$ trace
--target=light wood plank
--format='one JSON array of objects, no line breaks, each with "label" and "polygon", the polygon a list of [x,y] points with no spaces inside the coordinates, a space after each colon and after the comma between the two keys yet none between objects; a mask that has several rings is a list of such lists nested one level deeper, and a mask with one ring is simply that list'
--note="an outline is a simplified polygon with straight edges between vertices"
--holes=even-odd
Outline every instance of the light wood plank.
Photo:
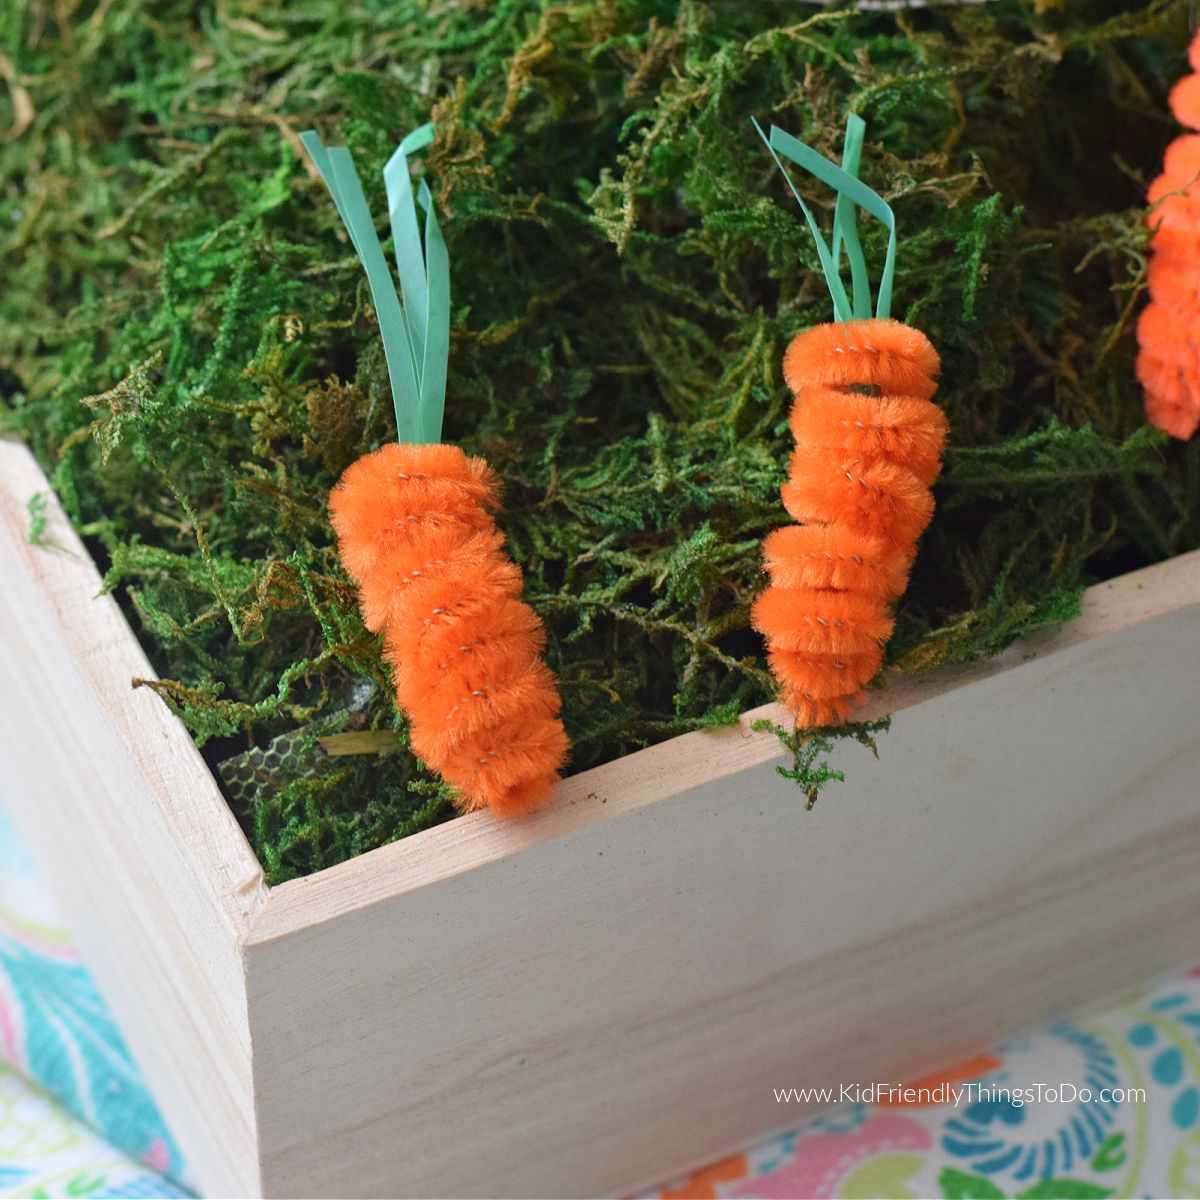
[{"label": "light wood plank", "polygon": [[[922,701],[898,709],[878,762],[857,746],[838,756],[848,777],[807,814],[793,785],[776,774],[777,748],[742,731],[693,735],[565,782],[555,809],[520,828],[461,821],[452,861],[447,827],[273,893],[252,930],[246,952],[266,1195],[591,1195],[626,1190],[798,1116],[777,1111],[772,1086],[899,1079],[1034,1020],[1193,960],[1199,955],[1200,737],[1194,648],[1200,638],[1200,594],[1194,557],[1092,595],[1085,624],[956,681],[918,685]],[[315,1031],[301,1051],[294,1030]]]},{"label": "light wood plank", "polygon": [[0,680],[0,783],[9,809],[68,914],[75,935],[197,1179],[212,1195],[252,1195],[259,1189],[248,1026],[240,940],[266,894],[260,868],[187,733],[151,692],[130,687],[132,677],[154,675],[111,596],[99,596],[100,576],[54,500],[47,503],[44,545],[30,545],[28,501],[48,485],[24,447],[0,439]]}]

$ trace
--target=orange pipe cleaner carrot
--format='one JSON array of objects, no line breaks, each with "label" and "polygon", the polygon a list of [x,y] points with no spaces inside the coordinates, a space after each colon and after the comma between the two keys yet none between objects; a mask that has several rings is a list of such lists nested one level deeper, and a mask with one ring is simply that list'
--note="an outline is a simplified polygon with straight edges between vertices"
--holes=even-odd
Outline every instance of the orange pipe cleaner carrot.
[{"label": "orange pipe cleaner carrot", "polygon": [[522,573],[507,555],[492,514],[499,506],[499,481],[485,462],[440,441],[449,323],[448,265],[427,187],[422,181],[419,200],[427,213],[423,256],[405,154],[429,142],[433,128],[426,125],[405,140],[384,171],[404,302],[402,311],[353,166],[345,147],[326,150],[314,133],[301,137],[324,178],[368,274],[385,342],[401,441],[364,455],[346,470],[329,500],[342,563],[357,585],[366,627],[384,637],[386,659],[392,666],[398,704],[409,721],[411,749],[454,787],[466,809],[485,807],[501,818],[529,814],[547,802],[567,754],[567,738],[558,714],[561,702],[551,673],[540,657],[546,636],[537,614],[520,599]]},{"label": "orange pipe cleaner carrot", "polygon": [[[1145,410],[1150,423],[1178,439],[1188,440],[1200,425],[1200,135],[1184,134],[1175,139],[1165,152],[1163,172],[1153,183],[1147,196],[1153,207],[1146,221],[1153,230],[1148,276],[1150,301],[1137,322],[1139,349],[1135,369],[1143,388]],[[1196,34],[1188,51],[1192,73],[1179,80],[1169,95],[1169,105],[1177,120],[1188,129],[1200,130],[1200,33]]]},{"label": "orange pipe cleaner carrot", "polygon": [[[763,543],[764,564],[771,581],[752,606],[752,623],[767,641],[769,662],[781,689],[781,698],[802,728],[843,722],[883,663],[883,647],[894,628],[890,608],[905,589],[919,539],[934,511],[931,487],[938,474],[949,428],[943,412],[932,403],[939,358],[924,334],[886,316],[894,254],[894,226],[889,208],[854,177],[862,142],[863,122],[851,117],[842,170],[774,127],[768,144],[834,185],[839,192],[833,253],[827,251],[805,206],[840,319],[797,335],[784,354],[784,377],[795,396],[789,422],[797,443],[781,498],[797,524],[776,530]],[[893,234],[876,317],[870,319],[863,259],[852,224],[856,203],[888,222]],[[851,304],[837,276],[838,245],[844,241],[855,278],[855,306]]]}]

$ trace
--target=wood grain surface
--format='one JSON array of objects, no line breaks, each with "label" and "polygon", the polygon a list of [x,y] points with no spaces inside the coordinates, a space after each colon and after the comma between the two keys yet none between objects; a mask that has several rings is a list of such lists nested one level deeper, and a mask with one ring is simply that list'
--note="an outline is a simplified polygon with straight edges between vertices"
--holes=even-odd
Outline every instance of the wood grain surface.
[{"label": "wood grain surface", "polygon": [[246,1196],[259,1190],[249,1034],[241,943],[255,913],[267,898],[261,869],[186,731],[149,689],[133,690],[130,679],[154,674],[111,596],[102,596],[99,574],[54,500],[44,503],[46,525],[39,544],[30,544],[29,500],[49,487],[23,446],[0,438],[0,793],[71,923],[71,928],[169,1124],[202,1185],[211,1195]]}]

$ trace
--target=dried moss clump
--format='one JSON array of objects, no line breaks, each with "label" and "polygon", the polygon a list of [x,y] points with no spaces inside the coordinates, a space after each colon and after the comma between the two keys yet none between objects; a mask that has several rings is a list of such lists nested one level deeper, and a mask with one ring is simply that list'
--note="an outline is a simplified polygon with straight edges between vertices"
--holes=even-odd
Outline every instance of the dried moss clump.
[{"label": "dried moss clump", "polygon": [[[790,446],[779,357],[792,334],[830,315],[809,237],[749,128],[752,114],[836,155],[847,110],[868,120],[865,180],[894,204],[902,235],[894,312],[927,331],[942,355],[953,446],[890,654],[912,670],[986,654],[1071,610],[1082,584],[1200,545],[1200,453],[1147,430],[1132,370],[1132,322],[1144,277],[1143,189],[1173,131],[1164,94],[1183,67],[1187,4],[1031,0],[874,11],[767,0],[712,5],[691,0],[304,1],[287,5],[116,1],[89,10],[12,5],[0,18],[6,90],[0,90],[0,227],[6,275],[0,298],[0,420],[29,439],[141,632],[164,682],[156,686],[215,762],[249,751],[250,802],[238,809],[273,882],[312,871],[450,814],[446,795],[405,750],[385,670],[334,555],[324,506],[329,487],[355,455],[393,436],[385,366],[362,272],[296,140],[305,126],[351,145],[381,215],[379,170],[401,133],[434,116],[439,133],[427,161],[451,255],[454,305],[446,436],[487,457],[508,483],[504,527],[547,628],[578,770],[766,700],[772,686],[746,612],[761,585],[757,544],[783,518],[777,495]],[[314,742],[351,731],[391,753],[327,757]],[[278,764],[264,748],[289,731],[291,752]]]}]

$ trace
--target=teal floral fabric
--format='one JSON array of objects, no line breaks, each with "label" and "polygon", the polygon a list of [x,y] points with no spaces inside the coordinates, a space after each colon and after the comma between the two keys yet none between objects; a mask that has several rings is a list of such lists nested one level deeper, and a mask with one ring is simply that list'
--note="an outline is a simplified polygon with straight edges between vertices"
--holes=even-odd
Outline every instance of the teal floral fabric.
[{"label": "teal floral fabric", "polygon": [[0,1194],[29,1196],[53,1186],[46,1194],[183,1196],[190,1193],[167,1180],[186,1176],[182,1157],[51,899],[37,876],[0,799],[0,1066]]},{"label": "teal floral fabric", "polygon": [[96,1197],[149,1198],[186,1197],[192,1194],[147,1164],[118,1150],[84,1123],[73,1117],[59,1102],[9,1066],[0,1064],[0,1196],[33,1198],[52,1197]]},{"label": "teal floral fabric", "polygon": [[[924,1079],[873,1081],[848,1086],[844,1098],[782,1137],[751,1148],[644,1195],[643,1200],[787,1198],[937,1197],[946,1200],[1103,1200],[1110,1197],[1200,1197],[1200,972],[1199,968],[1106,1012],[1040,1027]],[[782,1110],[802,1099],[784,1087],[776,1092]]]}]

